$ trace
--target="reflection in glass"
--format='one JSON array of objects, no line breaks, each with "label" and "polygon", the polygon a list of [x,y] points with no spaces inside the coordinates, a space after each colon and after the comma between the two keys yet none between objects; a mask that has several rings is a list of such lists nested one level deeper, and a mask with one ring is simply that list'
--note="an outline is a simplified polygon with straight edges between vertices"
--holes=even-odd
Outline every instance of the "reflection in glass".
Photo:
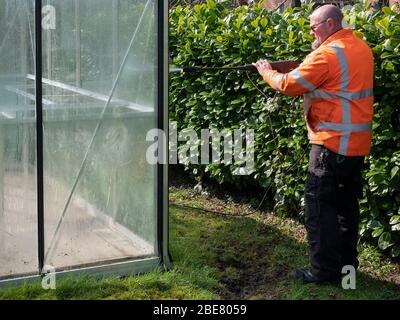
[{"label": "reflection in glass", "polygon": [[[45,264],[64,270],[81,266],[100,265],[110,261],[129,260],[156,255],[156,166],[148,164],[145,155],[150,142],[146,142],[146,132],[156,127],[155,97],[156,79],[156,46],[157,36],[155,25],[156,0],[41,0],[45,8],[42,16],[47,22],[42,25],[43,118],[44,174],[44,198]],[[34,0],[2,0],[0,4],[0,266],[0,279],[22,274],[38,274],[38,253],[35,88],[35,41]]]},{"label": "reflection in glass", "polygon": [[45,112],[44,121],[45,219],[45,263],[60,268],[87,265],[103,261],[155,255],[155,177],[155,167],[147,164],[145,157],[147,147],[146,132],[155,126],[154,97],[155,52],[154,1],[59,0],[47,2],[58,11],[56,29],[45,31],[43,38],[44,66],[44,98],[52,102]]}]

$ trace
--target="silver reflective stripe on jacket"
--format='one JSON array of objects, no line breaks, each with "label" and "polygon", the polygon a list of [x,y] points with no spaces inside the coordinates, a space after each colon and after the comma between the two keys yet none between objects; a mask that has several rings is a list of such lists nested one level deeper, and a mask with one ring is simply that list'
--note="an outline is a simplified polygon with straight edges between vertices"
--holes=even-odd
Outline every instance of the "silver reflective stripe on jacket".
[{"label": "silver reflective stripe on jacket", "polygon": [[294,70],[289,73],[289,74],[294,80],[300,84],[305,88],[310,91],[314,91],[316,88],[314,85],[309,82],[302,76],[298,70],[299,69],[294,69]]},{"label": "silver reflective stripe on jacket", "polygon": [[373,96],[373,89],[368,89],[359,91],[351,92],[345,92],[341,91],[337,92],[331,92],[317,89],[310,93],[310,97],[313,98],[331,99],[335,99],[342,98],[348,100],[357,100],[367,98]]}]

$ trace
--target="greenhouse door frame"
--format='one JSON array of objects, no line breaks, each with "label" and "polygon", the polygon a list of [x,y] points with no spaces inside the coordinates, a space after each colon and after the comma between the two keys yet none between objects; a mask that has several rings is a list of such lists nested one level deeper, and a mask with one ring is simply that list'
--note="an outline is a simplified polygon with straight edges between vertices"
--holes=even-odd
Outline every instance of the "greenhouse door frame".
[{"label": "greenhouse door frame", "polygon": [[[155,77],[156,81],[156,99],[155,103],[157,128],[165,133],[165,139],[159,139],[159,146],[163,159],[158,160],[156,172],[156,201],[157,226],[156,253],[154,257],[144,258],[122,262],[101,264],[94,266],[54,272],[56,277],[89,275],[98,277],[110,275],[130,275],[149,271],[161,265],[165,270],[171,265],[169,250],[168,217],[168,100],[168,5],[165,0],[153,0],[157,9],[156,16],[157,46],[156,45],[157,65]],[[0,280],[0,287],[18,285],[24,282],[32,282],[41,281],[48,273],[44,268],[45,247],[44,232],[44,186],[43,151],[43,108],[42,94],[43,90],[42,79],[43,66],[42,61],[42,45],[37,45],[42,43],[42,0],[35,0],[35,49],[36,59],[35,63],[36,81],[35,91],[36,95],[36,121],[37,155],[37,203],[38,243],[38,262],[39,267],[38,274],[17,277],[4,280]]]}]

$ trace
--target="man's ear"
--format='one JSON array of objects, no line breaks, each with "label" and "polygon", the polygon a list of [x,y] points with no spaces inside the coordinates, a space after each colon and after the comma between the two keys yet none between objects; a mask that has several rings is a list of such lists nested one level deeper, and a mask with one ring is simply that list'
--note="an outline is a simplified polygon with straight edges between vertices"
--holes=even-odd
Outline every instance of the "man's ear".
[{"label": "man's ear", "polygon": [[334,27],[335,23],[334,25],[334,22],[332,18],[327,18],[327,20],[326,20],[329,26],[330,27]]}]

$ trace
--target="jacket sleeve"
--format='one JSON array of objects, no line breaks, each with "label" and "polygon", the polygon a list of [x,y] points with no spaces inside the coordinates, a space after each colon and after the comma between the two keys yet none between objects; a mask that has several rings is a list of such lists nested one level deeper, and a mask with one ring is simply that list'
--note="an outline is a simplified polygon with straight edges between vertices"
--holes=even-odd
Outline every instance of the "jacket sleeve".
[{"label": "jacket sleeve", "polygon": [[274,70],[268,70],[263,74],[263,78],[272,88],[290,96],[296,96],[308,93],[314,90],[324,83],[328,76],[329,70],[328,60],[324,52],[317,50],[308,55],[304,61],[297,68],[286,74],[280,73]]}]

